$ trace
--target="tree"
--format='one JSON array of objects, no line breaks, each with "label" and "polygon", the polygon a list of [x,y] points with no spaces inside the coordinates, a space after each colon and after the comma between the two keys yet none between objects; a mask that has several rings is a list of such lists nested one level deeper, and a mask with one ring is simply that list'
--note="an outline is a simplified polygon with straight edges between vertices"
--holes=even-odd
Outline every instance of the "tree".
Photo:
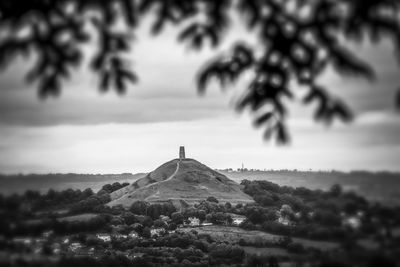
[{"label": "tree", "polygon": [[171,218],[172,222],[178,225],[183,223],[184,218],[181,212],[174,212],[173,214],[172,212]]},{"label": "tree", "polygon": [[172,222],[168,225],[168,230],[173,231],[177,229],[177,227],[176,223]]},{"label": "tree", "polygon": [[[34,54],[37,62],[26,76],[28,82],[38,81],[39,96],[59,95],[63,81],[69,77],[71,69],[82,64],[83,47],[95,34],[98,38],[97,51],[89,61],[91,70],[99,76],[99,87],[103,92],[112,87],[120,93],[125,92],[128,83],[136,83],[138,79],[136,73],[128,67],[128,62],[122,55],[131,48],[133,35],[139,21],[143,20],[150,12],[156,10],[152,32],[159,35],[168,24],[178,27],[184,26],[178,37],[179,41],[186,43],[191,49],[200,50],[208,43],[215,48],[220,44],[224,34],[230,27],[231,15],[239,16],[241,22],[247,25],[250,33],[258,37],[259,42],[255,47],[243,42],[235,43],[230,51],[212,60],[201,69],[197,77],[198,91],[203,94],[210,79],[217,78],[223,86],[236,82],[244,73],[252,73],[253,77],[242,97],[237,103],[237,109],[250,108],[255,114],[255,125],[266,125],[265,137],[276,136],[278,142],[286,143],[289,139],[286,127],[287,107],[283,99],[294,101],[294,87],[288,81],[295,81],[298,86],[308,89],[308,93],[303,100],[305,104],[318,102],[314,119],[330,122],[336,117],[349,122],[352,118],[350,111],[342,101],[331,95],[317,81],[324,71],[331,67],[341,76],[360,76],[371,80],[375,77],[373,69],[347,48],[348,43],[359,45],[368,36],[375,43],[385,38],[393,41],[396,52],[400,53],[400,27],[399,22],[400,2],[396,0],[355,1],[343,0],[302,0],[284,1],[262,0],[215,1],[207,0],[117,0],[103,1],[61,0],[47,1],[43,0],[27,1],[3,0],[0,4],[0,30],[7,34],[0,42],[0,66],[5,66],[19,55]],[[395,99],[400,107],[400,92]],[[346,43],[340,41],[344,36]]]},{"label": "tree", "polygon": [[314,219],[317,222],[322,225],[327,226],[340,226],[341,224],[341,219],[340,215],[330,210],[317,209],[315,212]]},{"label": "tree", "polygon": [[265,216],[262,211],[261,209],[254,207],[247,210],[246,211],[246,216],[252,223],[257,224],[264,222],[266,220]]},{"label": "tree", "polygon": [[167,228],[167,224],[163,221],[160,219],[158,219],[154,221],[154,227],[159,228]]},{"label": "tree", "polygon": [[151,217],[147,216],[144,216],[144,218],[141,222],[142,225],[143,223],[143,226],[151,227],[153,225],[153,221]]},{"label": "tree", "polygon": [[209,214],[207,214],[206,219],[207,221],[212,223],[221,225],[224,224],[228,224],[232,223],[232,219],[230,215],[220,212],[213,212]]},{"label": "tree", "polygon": [[204,221],[206,219],[206,215],[207,215],[206,211],[202,210],[199,210],[197,214],[198,217],[200,221]]},{"label": "tree", "polygon": [[142,201],[136,201],[131,205],[130,210],[132,213],[140,215],[147,215],[147,210],[149,206],[150,205],[146,202]]},{"label": "tree", "polygon": [[126,212],[122,214],[122,217],[127,225],[130,225],[136,222],[137,220],[136,221],[136,216],[131,212]]},{"label": "tree", "polygon": [[219,203],[219,202],[215,197],[211,196],[207,198],[207,201],[210,202]]},{"label": "tree", "polygon": [[150,238],[151,236],[151,232],[149,227],[145,227],[144,229],[143,227],[142,236],[145,238]]},{"label": "tree", "polygon": [[261,267],[267,267],[267,259],[265,257],[256,255],[251,255],[247,257],[245,266],[248,267],[254,267],[252,266]]},{"label": "tree", "polygon": [[269,263],[268,266],[271,267],[279,267],[279,264],[277,258],[273,256],[272,255],[269,259]]},{"label": "tree", "polygon": [[334,186],[333,184],[329,191],[331,195],[335,197],[339,197],[342,193],[343,191],[342,186],[338,184],[334,184]]}]

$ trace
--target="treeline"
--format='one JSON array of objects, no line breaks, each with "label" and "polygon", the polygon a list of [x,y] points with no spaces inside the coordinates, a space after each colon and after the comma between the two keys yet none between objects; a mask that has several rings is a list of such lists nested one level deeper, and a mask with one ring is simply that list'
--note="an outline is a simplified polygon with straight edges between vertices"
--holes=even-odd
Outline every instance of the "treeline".
[{"label": "treeline", "polygon": [[98,194],[102,194],[107,193],[109,194],[120,189],[129,185],[130,184],[126,182],[121,184],[122,183],[116,182],[112,184],[107,184],[102,187],[101,190],[99,190]]},{"label": "treeline", "polygon": [[50,188],[47,193],[43,194],[37,191],[28,190],[23,194],[15,194],[8,196],[0,195],[0,212],[7,212],[22,215],[42,211],[51,211],[57,209],[70,209],[75,213],[92,211],[97,206],[104,204],[110,201],[109,194],[124,187],[129,185],[129,183],[122,183],[116,182],[116,183],[104,185],[98,193],[94,193],[90,188],[83,190],[79,190],[68,189],[60,191],[56,191]]},{"label": "treeline", "polygon": [[30,190],[21,195],[13,194],[15,195],[6,196],[0,195],[0,211],[12,211],[29,212],[42,211],[47,209],[63,208],[71,206],[73,203],[77,203],[90,197],[94,195],[93,191],[90,189],[86,189],[82,191],[78,190],[69,189],[61,191],[56,191],[51,189],[45,194],[40,194],[39,192]]},{"label": "treeline", "polygon": [[[345,192],[340,185],[333,185],[329,191],[315,190],[311,190],[303,187],[297,188],[282,186],[266,181],[251,181],[245,180],[240,183],[244,186],[243,191],[253,197],[256,202],[256,205],[246,205],[242,211],[238,210],[237,212],[241,212],[247,216],[246,222],[242,224],[242,227],[248,229],[256,229],[279,234],[303,237],[314,239],[329,240],[341,240],[374,234],[383,229],[389,231],[396,225],[400,225],[400,207],[387,207],[376,203],[372,204],[362,197],[352,192]],[[360,229],[354,229],[343,224],[344,219],[350,217],[354,217],[360,219]],[[283,217],[290,223],[284,224],[278,222],[279,217]]]},{"label": "treeline", "polygon": [[128,183],[118,183],[106,184],[98,193],[94,193],[91,189],[78,190],[69,189],[61,191],[50,190],[44,194],[34,191],[29,190],[20,195],[15,194],[8,196],[0,195],[0,231],[8,235],[7,236],[25,233],[35,235],[42,231],[49,229],[56,230],[61,233],[70,233],[84,231],[92,229],[98,229],[105,224],[103,219],[96,218],[87,222],[63,222],[57,221],[57,217],[78,214],[87,212],[99,214],[118,215],[122,213],[124,209],[120,207],[109,207],[105,205],[111,200],[109,194],[128,185]]},{"label": "treeline", "polygon": [[89,212],[102,213],[114,213],[111,208],[106,207],[103,205],[111,201],[110,195],[111,193],[129,185],[129,183],[122,183],[116,182],[112,184],[107,184],[102,187],[97,193],[89,197],[78,202],[72,204],[70,208],[70,213],[73,214]]},{"label": "treeline", "polygon": [[16,221],[11,224],[9,223],[0,223],[0,235],[4,236],[9,238],[17,236],[39,236],[45,232],[50,230],[59,235],[75,234],[80,233],[103,231],[110,231],[110,222],[113,216],[107,215],[99,215],[95,217],[84,221],[61,221],[54,218],[52,219],[48,218],[34,222]]},{"label": "treeline", "polygon": [[175,206],[170,202],[158,203],[153,203],[151,204],[147,202],[143,201],[137,201],[133,203],[129,209],[129,211],[135,214],[139,215],[143,215],[151,217],[154,220],[160,217],[160,215],[168,216],[170,217],[176,210]]}]

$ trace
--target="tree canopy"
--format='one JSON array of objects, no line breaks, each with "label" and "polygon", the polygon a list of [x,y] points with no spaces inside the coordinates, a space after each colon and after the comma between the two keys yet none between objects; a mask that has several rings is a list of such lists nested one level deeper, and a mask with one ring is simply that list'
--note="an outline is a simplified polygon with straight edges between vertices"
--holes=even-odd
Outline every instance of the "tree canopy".
[{"label": "tree canopy", "polygon": [[[145,16],[153,15],[152,34],[161,34],[166,25],[183,26],[183,30],[177,36],[178,40],[195,50],[199,50],[206,46],[217,47],[231,26],[232,16],[239,16],[251,34],[257,35],[258,45],[252,46],[244,40],[236,43],[223,55],[219,55],[204,65],[196,77],[199,92],[204,93],[210,80],[216,79],[224,86],[234,83],[245,73],[252,73],[252,78],[237,105],[239,111],[248,108],[254,113],[255,124],[266,128],[265,137],[275,136],[278,142],[285,143],[289,139],[286,128],[287,105],[296,99],[293,91],[300,86],[309,91],[302,101],[305,105],[316,101],[315,119],[330,123],[335,117],[347,122],[352,119],[351,112],[342,100],[328,93],[326,88],[317,83],[317,78],[330,66],[341,76],[358,76],[372,80],[375,76],[373,68],[347,48],[348,43],[360,44],[367,37],[376,43],[387,38],[393,41],[397,58],[400,58],[400,1],[395,0],[186,0],[31,0],[1,0],[0,5],[0,66],[3,67],[15,60],[15,56],[33,54],[36,61],[33,67],[26,75],[27,82],[37,82],[39,97],[58,95],[64,82],[71,75],[71,69],[83,64],[83,46],[93,38],[97,40],[97,51],[90,60],[90,69],[99,76],[99,90],[106,91],[112,88],[123,94],[129,83],[136,83],[139,75],[129,65],[126,54],[134,44],[133,37],[138,24]],[[400,104],[400,93],[395,102]],[[299,86],[291,86],[292,80]]]}]

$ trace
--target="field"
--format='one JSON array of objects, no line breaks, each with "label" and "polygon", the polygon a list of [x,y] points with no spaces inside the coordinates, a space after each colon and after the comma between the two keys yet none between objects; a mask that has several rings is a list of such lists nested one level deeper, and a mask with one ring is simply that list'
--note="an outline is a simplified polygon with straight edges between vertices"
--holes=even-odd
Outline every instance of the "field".
[{"label": "field", "polygon": [[[227,241],[231,243],[238,243],[240,239],[244,239],[245,241],[252,242],[256,240],[263,242],[277,243],[283,236],[272,234],[267,233],[260,231],[249,231],[236,227],[218,226],[214,225],[212,226],[204,226],[193,228],[182,228],[179,230],[187,232],[193,230],[197,231],[200,234],[208,234],[212,237],[217,240],[223,241]],[[317,241],[299,238],[292,238],[293,242],[300,243],[305,247],[314,248],[322,250],[330,250],[338,247],[338,244],[334,242],[322,241]]]},{"label": "field", "polygon": [[249,246],[241,246],[241,247],[246,253],[247,254],[262,256],[275,256],[290,257],[292,256],[290,252],[289,254],[286,249],[280,248],[270,247],[272,248],[265,248],[261,247],[261,248]]},{"label": "field", "polygon": [[[97,214],[90,213],[87,213],[83,214],[75,215],[71,216],[61,217],[57,218],[58,221],[66,222],[79,221],[87,221],[97,216]],[[30,219],[32,220],[27,220],[26,223],[32,225],[40,224],[43,220],[41,219]]]},{"label": "field", "polygon": [[82,214],[70,216],[59,218],[57,219],[60,221],[65,221],[69,222],[76,221],[87,221],[97,216],[97,214],[87,213],[83,214]]}]

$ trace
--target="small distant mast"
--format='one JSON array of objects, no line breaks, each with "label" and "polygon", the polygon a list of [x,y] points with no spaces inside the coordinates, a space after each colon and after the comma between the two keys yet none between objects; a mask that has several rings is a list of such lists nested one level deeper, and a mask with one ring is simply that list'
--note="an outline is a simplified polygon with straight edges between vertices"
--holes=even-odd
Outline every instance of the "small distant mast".
[{"label": "small distant mast", "polygon": [[180,160],[185,159],[185,147],[184,146],[180,146],[179,151],[179,158]]}]

